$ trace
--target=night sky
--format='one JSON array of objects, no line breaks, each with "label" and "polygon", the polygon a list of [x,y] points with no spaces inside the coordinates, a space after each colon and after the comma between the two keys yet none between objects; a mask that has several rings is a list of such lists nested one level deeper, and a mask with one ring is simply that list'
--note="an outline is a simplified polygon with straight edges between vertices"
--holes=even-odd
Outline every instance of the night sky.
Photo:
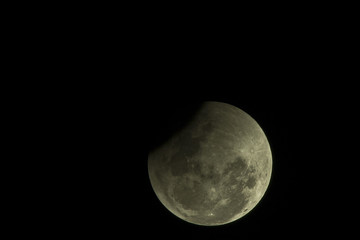
[{"label": "night sky", "polygon": [[[6,181],[20,181],[20,186],[29,184],[29,192],[24,193],[16,187],[12,191],[22,193],[14,208],[4,207],[12,212],[24,206],[33,212],[12,215],[33,229],[50,233],[50,239],[61,234],[76,237],[87,235],[99,239],[271,239],[305,239],[333,237],[348,239],[354,231],[358,235],[357,197],[359,189],[359,128],[358,45],[355,14],[348,14],[349,6],[342,10],[326,8],[328,4],[321,4],[318,9],[308,5],[296,15],[292,14],[300,6],[275,6],[278,12],[272,11],[265,6],[260,13],[257,8],[246,15],[247,8],[229,15],[226,9],[224,21],[217,12],[200,8],[193,11],[208,13],[208,18],[196,13],[200,21],[193,21],[183,10],[176,18],[176,25],[170,18],[176,8],[156,7],[159,14],[146,6],[141,12],[139,5],[129,12],[127,8],[106,6],[105,19],[96,11],[86,11],[83,5],[74,14],[81,22],[68,20],[69,24],[59,28],[42,16],[39,22],[49,22],[49,27],[29,22],[28,32],[18,37],[21,41],[11,50],[22,65],[6,60],[14,66],[14,74],[19,72],[25,75],[15,78],[16,92],[24,87],[24,97],[17,99],[17,95],[5,96],[4,104],[14,111],[15,126],[2,126],[23,144],[14,146],[14,153],[21,152],[25,156],[9,158],[11,162],[25,169],[30,179],[38,177],[39,183],[27,183],[27,176],[21,180],[6,177]],[[184,125],[202,101],[216,101],[231,104],[243,110],[257,121],[266,134],[272,151],[273,169],[269,187],[259,204],[243,218],[223,226],[207,227],[191,224],[180,219],[167,210],[157,198],[151,186],[148,174],[147,161],[149,151],[158,146]],[[95,22],[81,16],[82,12],[93,15]],[[22,53],[21,45],[34,51]],[[14,224],[17,232],[29,233]],[[11,107],[11,101],[19,101],[19,106]],[[109,14],[107,9],[113,9],[117,13]],[[28,85],[17,81],[25,78]],[[56,34],[47,34],[53,28]],[[270,15],[262,17],[262,12]]]},{"label": "night sky", "polygon": [[[71,205],[71,213],[65,223],[91,235],[94,231],[100,236],[120,236],[124,235],[136,237],[144,236],[165,239],[228,239],[276,237],[292,238],[297,237],[322,236],[334,233],[348,234],[354,225],[348,216],[353,214],[354,200],[357,190],[353,184],[358,182],[355,174],[349,174],[357,170],[357,159],[353,153],[357,148],[357,142],[351,137],[355,132],[354,104],[349,103],[353,94],[339,100],[334,93],[341,90],[333,87],[325,91],[323,87],[316,88],[294,82],[290,85],[260,85],[255,82],[249,86],[240,80],[231,83],[222,83],[213,88],[188,88],[187,82],[171,82],[156,91],[150,91],[140,96],[124,96],[119,98],[118,92],[111,97],[105,94],[98,107],[89,106],[88,115],[78,124],[83,126],[82,143],[77,139],[73,139],[79,153],[66,160],[74,173],[81,173],[76,180],[76,184],[69,180],[72,191],[62,208],[66,209],[67,204]],[[201,101],[216,101],[228,103],[245,111],[257,121],[264,131],[271,146],[273,161],[273,170],[269,188],[260,202],[254,209],[241,219],[226,225],[212,227],[198,226],[181,220],[164,207],[155,194],[151,186],[148,174],[147,163],[148,152],[163,142],[175,131],[182,127]],[[89,118],[91,123],[86,125]]]}]

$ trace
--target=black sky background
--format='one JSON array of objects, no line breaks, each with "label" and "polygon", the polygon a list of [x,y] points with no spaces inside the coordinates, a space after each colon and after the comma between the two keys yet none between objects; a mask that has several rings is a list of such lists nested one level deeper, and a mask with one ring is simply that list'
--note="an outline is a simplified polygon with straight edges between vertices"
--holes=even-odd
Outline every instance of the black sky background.
[{"label": "black sky background", "polygon": [[[217,65],[203,64],[194,69],[171,63],[153,64],[140,70],[141,74],[131,77],[131,83],[119,82],[101,85],[95,84],[87,89],[88,82],[73,92],[79,99],[68,101],[69,108],[64,108],[69,117],[59,116],[63,123],[59,131],[69,133],[66,144],[77,151],[68,158],[64,158],[76,178],[75,182],[67,180],[72,193],[60,209],[71,209],[69,224],[80,232],[110,236],[127,235],[135,237],[148,236],[162,239],[177,238],[224,239],[276,237],[289,238],[288,234],[304,237],[334,234],[348,234],[354,225],[350,220],[353,213],[356,191],[356,158],[357,141],[353,140],[356,135],[357,117],[357,87],[344,79],[343,69],[324,64],[316,70],[303,67],[304,58],[300,58],[296,65],[292,62],[257,66],[252,63],[239,66],[225,62]],[[268,138],[273,153],[273,173],[269,188],[260,203],[244,217],[230,224],[214,227],[206,227],[190,224],[176,217],[161,204],[152,189],[147,170],[148,152],[163,142],[175,131],[183,126],[202,101],[218,101],[233,105],[245,111],[259,123]]]},{"label": "black sky background", "polygon": [[[274,11],[266,6],[256,7],[249,11],[243,7],[219,10],[204,11],[203,6],[190,12],[182,11],[175,15],[176,8],[155,6],[156,11],[149,10],[148,6],[136,6],[131,12],[125,7],[106,6],[103,10],[85,10],[83,4],[77,9],[72,6],[36,9],[47,16],[31,12],[19,21],[19,27],[11,27],[16,34],[8,34],[15,46],[6,45],[12,56],[5,60],[11,65],[9,82],[14,84],[14,95],[10,90],[3,103],[12,111],[3,115],[10,118],[15,127],[4,125],[16,141],[4,139],[14,147],[9,151],[24,154],[9,160],[25,173],[23,179],[12,176],[6,180],[21,183],[12,191],[21,193],[13,207],[4,206],[12,211],[19,209],[13,216],[31,231],[41,232],[51,237],[61,235],[82,237],[86,235],[101,239],[123,238],[128,239],[224,239],[322,237],[336,236],[346,240],[357,229],[358,155],[359,96],[358,79],[358,41],[356,32],[356,14],[348,14],[349,5],[342,11],[335,5],[321,3],[317,9],[313,6],[273,6]],[[273,173],[269,188],[260,203],[242,219],[226,225],[215,227],[206,227],[190,224],[176,217],[161,204],[152,189],[147,172],[147,153],[184,125],[201,101],[218,101],[233,105],[245,111],[259,123],[268,138],[273,153]],[[15,231],[28,234],[28,230],[15,224]],[[59,8],[60,15],[52,14]],[[49,21],[51,14],[56,21]]]},{"label": "black sky background", "polygon": [[[127,89],[106,87],[102,93],[86,98],[82,95],[76,106],[71,100],[72,112],[68,119],[60,119],[66,124],[60,125],[60,130],[65,137],[68,132],[72,138],[64,137],[66,146],[70,147],[69,156],[65,150],[61,162],[66,174],[61,173],[60,184],[68,187],[61,187],[66,194],[60,195],[58,210],[64,218],[65,227],[96,236],[120,236],[124,235],[138,237],[145,235],[162,239],[175,238],[197,238],[220,239],[278,237],[288,238],[290,234],[303,237],[328,235],[329,233],[348,234],[353,229],[354,223],[350,220],[354,212],[356,173],[357,160],[353,153],[357,143],[352,136],[356,130],[356,108],[353,100],[356,96],[353,89],[335,82],[315,85],[313,81],[286,82],[284,78],[280,81],[258,81],[249,75],[234,77],[229,81],[214,76],[207,75],[201,80],[187,79],[145,83],[144,90],[137,95],[124,94],[128,92],[136,93],[137,88]],[[157,198],[151,186],[148,174],[147,164],[148,152],[163,142],[175,131],[180,128],[194,112],[201,101],[216,101],[228,103],[245,111],[257,121],[264,131],[269,141],[273,157],[273,171],[270,185],[265,195],[258,205],[244,217],[232,223],[223,226],[207,227],[190,224],[178,218],[165,208]],[[102,90],[97,88],[96,93]]]},{"label": "black sky background", "polygon": [[[74,78],[85,79],[83,83],[75,84],[71,81],[65,87],[75,99],[65,100],[67,106],[63,107],[68,116],[57,115],[62,122],[59,129],[73,137],[66,139],[66,145],[77,154],[65,159],[76,178],[75,182],[68,180],[71,191],[66,206],[71,205],[67,224],[90,235],[95,232],[101,236],[147,237],[161,239],[227,239],[277,237],[291,238],[339,234],[343,237],[353,229],[353,223],[349,220],[353,214],[356,177],[352,172],[356,171],[358,142],[353,140],[356,135],[358,104],[358,89],[349,70],[356,63],[342,54],[351,51],[346,41],[342,42],[333,35],[333,24],[324,29],[322,24],[311,27],[300,20],[289,23],[283,19],[268,24],[265,20],[252,25],[244,24],[226,29],[226,25],[207,24],[206,30],[200,24],[190,31],[166,25],[166,21],[160,19],[155,23],[142,22],[139,28],[132,28],[125,44],[111,37],[114,43],[103,43],[104,51],[112,54],[113,49],[107,46],[119,46],[129,52],[119,63],[116,58],[124,53],[108,57],[98,57],[102,53],[95,53],[80,63],[74,59],[78,75],[68,74]],[[206,227],[190,224],[176,217],[161,204],[152,189],[147,172],[147,157],[149,152],[183,126],[202,101],[218,101],[233,105],[245,111],[259,123],[268,138],[273,153],[273,173],[269,188],[260,203],[244,217],[230,224],[214,227]],[[339,32],[347,31],[341,25]],[[60,99],[68,99],[67,94]],[[283,27],[275,29],[281,23]],[[89,53],[86,47],[83,52]]]}]

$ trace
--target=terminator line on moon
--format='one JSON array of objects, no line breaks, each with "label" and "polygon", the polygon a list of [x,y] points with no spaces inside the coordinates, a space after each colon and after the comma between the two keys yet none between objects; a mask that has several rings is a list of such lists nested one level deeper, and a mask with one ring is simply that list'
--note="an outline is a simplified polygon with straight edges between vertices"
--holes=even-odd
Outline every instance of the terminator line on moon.
[{"label": "terminator line on moon", "polygon": [[264,195],[270,181],[272,170],[272,159],[271,150],[267,139],[263,131],[256,121],[243,111],[236,107],[225,103],[215,102],[204,102],[191,121],[179,132],[158,148],[149,153],[148,160],[148,170],[151,184],[158,198],[165,207],[178,217],[188,222],[199,225],[210,226],[227,224],[241,218],[253,209]]}]

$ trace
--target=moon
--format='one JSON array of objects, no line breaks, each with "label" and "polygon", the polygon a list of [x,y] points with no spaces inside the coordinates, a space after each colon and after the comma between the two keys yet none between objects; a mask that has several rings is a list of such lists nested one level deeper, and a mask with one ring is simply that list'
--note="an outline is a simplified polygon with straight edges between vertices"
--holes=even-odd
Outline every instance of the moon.
[{"label": "moon", "polygon": [[272,171],[272,156],[270,146],[264,131],[254,119],[242,110],[227,103],[215,102],[204,102],[188,124],[160,146],[150,152],[148,156],[148,172],[152,188],[160,201],[168,210],[181,219],[197,225],[210,226],[223,225],[239,219],[251,211],[259,202],[264,195],[269,185]]}]

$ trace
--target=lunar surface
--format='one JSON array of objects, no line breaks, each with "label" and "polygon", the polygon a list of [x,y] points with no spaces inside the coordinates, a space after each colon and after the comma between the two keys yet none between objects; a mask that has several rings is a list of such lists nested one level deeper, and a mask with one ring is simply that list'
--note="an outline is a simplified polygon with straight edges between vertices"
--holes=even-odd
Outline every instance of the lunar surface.
[{"label": "lunar surface", "polygon": [[180,131],[159,147],[148,154],[148,170],[151,184],[157,197],[166,208],[178,217],[188,222],[199,225],[211,226],[227,224],[241,218],[253,209],[264,195],[269,184],[272,171],[272,159],[271,150],[267,139],[263,131],[256,121],[243,111],[229,104],[217,102],[204,102],[190,122]]}]

